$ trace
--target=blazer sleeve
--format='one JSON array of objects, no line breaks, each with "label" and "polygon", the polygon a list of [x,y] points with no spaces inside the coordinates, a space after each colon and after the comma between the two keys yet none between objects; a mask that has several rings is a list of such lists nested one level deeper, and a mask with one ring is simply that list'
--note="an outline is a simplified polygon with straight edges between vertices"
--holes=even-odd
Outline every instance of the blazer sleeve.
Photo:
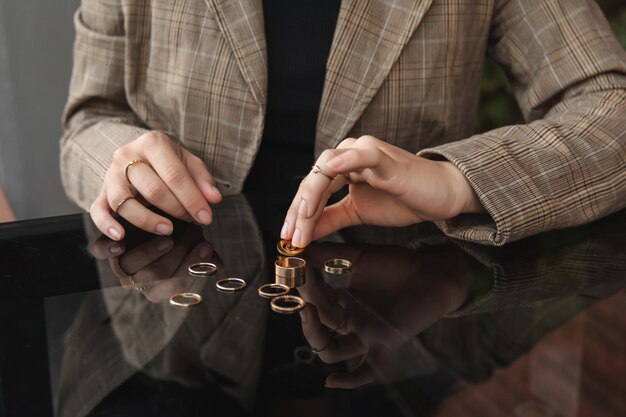
[{"label": "blazer sleeve", "polygon": [[466,176],[489,215],[463,215],[436,223],[447,235],[464,240],[493,245],[499,245],[541,232],[585,223],[626,207],[626,55],[596,4],[590,0],[496,0],[492,23],[489,53],[506,71],[516,98],[528,124],[504,127],[460,141],[421,151],[418,155],[434,159],[448,159]]},{"label": "blazer sleeve", "polygon": [[126,99],[125,84],[125,49],[124,19],[120,0],[83,0],[74,18],[76,33],[73,68],[68,101],[63,116],[64,132],[61,142],[61,175],[67,195],[82,208],[87,209],[98,194],[106,171],[110,164],[115,150],[149,131],[139,119],[130,107]]}]

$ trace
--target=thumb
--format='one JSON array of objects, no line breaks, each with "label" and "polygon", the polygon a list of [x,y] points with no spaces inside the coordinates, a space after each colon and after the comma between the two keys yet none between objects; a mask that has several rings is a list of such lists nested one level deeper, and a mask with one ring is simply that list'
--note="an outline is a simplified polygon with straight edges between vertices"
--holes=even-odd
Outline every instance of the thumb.
[{"label": "thumb", "polygon": [[332,205],[325,207],[316,224],[313,234],[313,240],[319,239],[346,227],[363,224],[355,208],[349,195],[338,202]]}]

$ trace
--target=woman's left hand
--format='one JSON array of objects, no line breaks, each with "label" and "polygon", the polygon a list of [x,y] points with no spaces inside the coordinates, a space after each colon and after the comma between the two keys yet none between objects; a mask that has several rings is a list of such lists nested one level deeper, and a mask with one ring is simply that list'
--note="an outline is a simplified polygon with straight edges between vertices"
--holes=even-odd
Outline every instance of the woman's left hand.
[{"label": "woman's left hand", "polygon": [[[462,213],[481,213],[485,211],[468,181],[451,162],[427,160],[369,135],[357,139],[347,138],[337,148],[324,151],[315,163],[315,167],[303,181],[288,211],[280,238],[289,239],[294,246],[305,247],[312,241],[348,226],[363,224],[386,226],[404,226],[428,220],[450,219]],[[349,194],[339,202],[326,207],[329,197],[343,187],[349,182]]]}]

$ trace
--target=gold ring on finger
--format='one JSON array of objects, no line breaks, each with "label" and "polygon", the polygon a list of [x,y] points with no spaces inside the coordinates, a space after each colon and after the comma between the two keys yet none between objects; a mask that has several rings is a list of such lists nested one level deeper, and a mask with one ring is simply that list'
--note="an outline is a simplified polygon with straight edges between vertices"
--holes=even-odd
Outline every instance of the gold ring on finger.
[{"label": "gold ring on finger", "polygon": [[123,204],[132,199],[135,199],[136,201],[136,197],[132,196],[130,196],[122,199],[116,206],[114,210],[115,215],[119,215],[119,211]]},{"label": "gold ring on finger", "polygon": [[319,174],[318,173],[323,175],[332,181],[334,180],[334,177],[331,176],[320,168],[318,165],[313,165],[312,168],[312,173],[317,174]]},{"label": "gold ring on finger", "polygon": [[129,178],[129,168],[134,165],[137,164],[142,163],[148,165],[146,166],[150,166],[150,164],[146,161],[142,159],[133,159],[127,164],[124,171],[125,177],[129,184],[131,182]]}]

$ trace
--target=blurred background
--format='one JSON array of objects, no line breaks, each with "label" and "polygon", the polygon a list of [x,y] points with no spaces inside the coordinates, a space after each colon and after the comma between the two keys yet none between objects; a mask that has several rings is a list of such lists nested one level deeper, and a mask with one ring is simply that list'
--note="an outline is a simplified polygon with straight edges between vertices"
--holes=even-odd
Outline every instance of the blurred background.
[{"label": "blurred background", "polygon": [[[81,0],[0,0],[0,179],[17,218],[22,219],[51,216],[80,211],[65,197],[61,184],[58,159],[61,130],[61,114],[66,99],[71,67],[72,46],[74,37],[72,17]],[[481,113],[476,125],[477,133],[497,127],[520,122],[521,118],[516,104],[511,95],[504,76],[496,65],[489,61],[486,66],[482,88]],[[598,0],[622,45],[626,48],[626,0]]]}]

